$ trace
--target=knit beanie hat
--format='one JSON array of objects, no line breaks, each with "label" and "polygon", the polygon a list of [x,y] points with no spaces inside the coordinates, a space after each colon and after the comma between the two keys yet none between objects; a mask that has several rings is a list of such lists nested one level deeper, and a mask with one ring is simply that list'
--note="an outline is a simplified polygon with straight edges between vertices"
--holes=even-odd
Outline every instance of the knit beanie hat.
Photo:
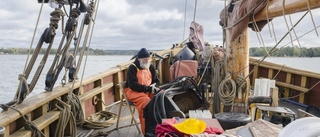
[{"label": "knit beanie hat", "polygon": [[148,51],[147,52],[146,48],[143,48],[138,52],[137,57],[138,58],[145,58],[150,57],[150,55]]}]

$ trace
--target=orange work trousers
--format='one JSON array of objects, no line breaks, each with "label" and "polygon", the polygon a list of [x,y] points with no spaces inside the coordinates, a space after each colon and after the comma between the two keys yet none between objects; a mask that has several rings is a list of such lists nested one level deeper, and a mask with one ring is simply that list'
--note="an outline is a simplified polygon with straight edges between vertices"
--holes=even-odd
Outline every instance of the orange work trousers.
[{"label": "orange work trousers", "polygon": [[141,129],[144,136],[145,134],[145,120],[143,116],[143,109],[150,101],[154,95],[154,94],[142,92],[139,92],[133,91],[129,88],[128,88],[124,91],[126,91],[126,95],[128,100],[131,102],[133,102],[138,110],[140,123],[141,127]]}]

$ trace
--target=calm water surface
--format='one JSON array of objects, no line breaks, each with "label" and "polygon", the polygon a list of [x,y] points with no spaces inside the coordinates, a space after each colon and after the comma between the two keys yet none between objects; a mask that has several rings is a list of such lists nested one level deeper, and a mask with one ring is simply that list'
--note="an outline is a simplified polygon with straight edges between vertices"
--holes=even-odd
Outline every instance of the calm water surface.
[{"label": "calm water surface", "polygon": [[[22,74],[25,64],[28,55],[0,55],[0,104],[9,102],[13,99],[20,81],[18,79],[19,74]],[[130,60],[131,56],[88,56],[86,64],[85,71],[82,78],[102,72],[123,62]],[[45,66],[34,89],[27,97],[29,97],[33,95],[44,91],[45,85],[45,78],[48,71],[52,64],[54,56],[49,56]],[[34,66],[34,68],[30,74],[28,80],[29,84],[42,58],[42,55],[38,57],[37,61]],[[61,85],[61,79],[65,72],[63,68],[60,73],[59,77],[56,82],[55,86]],[[84,67],[86,57],[84,56],[82,63],[80,71],[79,69],[78,77],[81,78]],[[32,57],[30,55],[29,59]]]},{"label": "calm water surface", "polygon": [[[13,99],[17,89],[19,83],[18,78],[19,74],[22,74],[26,61],[27,55],[0,55],[0,104],[5,103]],[[121,63],[129,60],[133,56],[88,56],[84,74],[84,79],[88,76],[102,72]],[[315,72],[320,74],[320,58],[283,58],[285,57],[277,58],[272,58],[268,57],[265,61],[269,61],[275,63],[299,69],[302,69]],[[48,60],[35,88],[32,92],[28,97],[33,95],[44,91],[45,83],[45,77],[52,62],[54,56],[49,56]],[[63,69],[55,85],[56,86],[60,85],[62,77],[65,73]],[[83,67],[85,63],[85,56],[82,63],[82,67],[79,72],[78,77],[81,78],[83,70]],[[29,83],[33,76],[36,69],[33,69],[33,72],[31,72],[28,81]],[[37,61],[34,67],[37,68],[39,60],[43,57],[39,56]]]}]

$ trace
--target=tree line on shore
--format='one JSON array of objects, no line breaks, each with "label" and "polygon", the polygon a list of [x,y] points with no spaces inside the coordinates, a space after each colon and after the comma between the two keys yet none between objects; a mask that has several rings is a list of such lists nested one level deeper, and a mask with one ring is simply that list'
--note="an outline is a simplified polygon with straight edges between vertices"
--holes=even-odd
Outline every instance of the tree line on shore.
[{"label": "tree line on shore", "polygon": [[[257,57],[264,56],[268,53],[270,56],[281,57],[320,57],[320,47],[313,47],[309,48],[301,47],[289,47],[277,48],[273,49],[273,47],[265,47],[267,48],[261,47],[253,47],[249,49],[249,55],[253,57]],[[90,55],[132,55],[136,54],[139,50],[114,50],[98,49],[94,49],[90,48],[85,51]],[[0,48],[0,54],[32,54],[34,49],[30,50],[26,48]],[[56,54],[57,50],[58,49],[51,49],[49,54]],[[41,49],[39,54],[44,54],[46,51],[46,49]],[[70,49],[70,53],[71,51],[73,54],[74,49]],[[78,52],[80,52],[80,47]]]}]

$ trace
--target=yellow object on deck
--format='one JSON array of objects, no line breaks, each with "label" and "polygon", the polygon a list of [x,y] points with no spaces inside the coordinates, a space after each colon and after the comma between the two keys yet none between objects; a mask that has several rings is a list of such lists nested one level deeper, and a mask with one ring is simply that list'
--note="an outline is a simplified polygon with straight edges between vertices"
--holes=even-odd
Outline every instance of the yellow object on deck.
[{"label": "yellow object on deck", "polygon": [[257,107],[256,103],[252,103],[251,105],[250,103],[250,113],[249,113],[252,119],[252,121],[257,120],[255,119],[260,119],[262,117],[262,113],[261,110],[258,109],[259,110],[256,110],[257,108],[256,105]]},{"label": "yellow object on deck", "polygon": [[183,133],[190,134],[199,134],[205,131],[206,125],[207,124],[203,121],[195,118],[190,118],[180,123],[172,125],[176,128],[176,129]]}]

